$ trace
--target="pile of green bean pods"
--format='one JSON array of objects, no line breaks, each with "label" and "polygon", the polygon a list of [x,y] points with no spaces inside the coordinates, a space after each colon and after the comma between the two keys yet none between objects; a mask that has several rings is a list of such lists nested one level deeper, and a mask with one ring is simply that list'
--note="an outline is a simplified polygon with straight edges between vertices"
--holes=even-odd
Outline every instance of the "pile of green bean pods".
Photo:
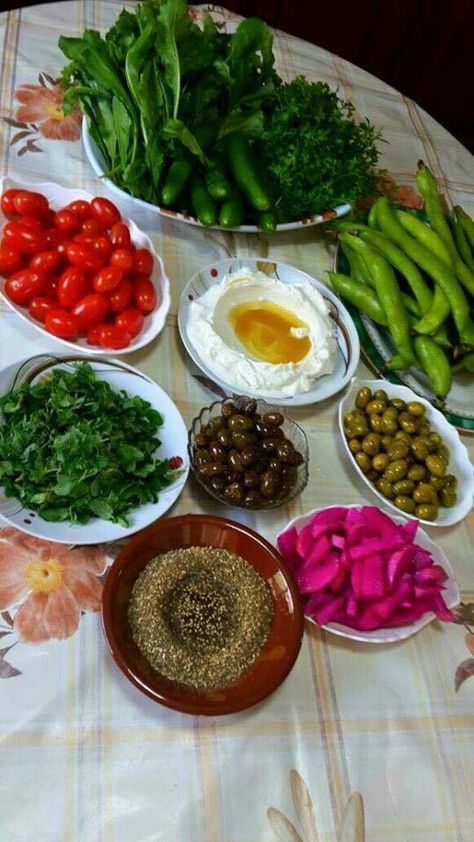
[{"label": "pile of green bean pods", "polygon": [[339,243],[350,265],[350,275],[328,272],[332,287],[339,295],[390,332],[395,350],[393,356],[386,364],[388,370],[402,370],[415,365],[427,375],[437,399],[444,400],[452,385],[453,373],[464,370],[474,375],[474,222],[459,205],[449,212],[445,210],[434,176],[421,160],[415,178],[424,203],[425,221],[414,213],[398,207],[382,195],[371,207],[366,222],[339,220],[332,225],[339,232]]}]

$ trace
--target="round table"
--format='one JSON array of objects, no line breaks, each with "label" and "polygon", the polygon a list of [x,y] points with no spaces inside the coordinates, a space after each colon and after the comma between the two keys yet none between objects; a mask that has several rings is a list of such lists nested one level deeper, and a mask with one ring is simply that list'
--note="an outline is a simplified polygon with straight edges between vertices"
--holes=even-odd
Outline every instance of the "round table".
[{"label": "round table", "polygon": [[[18,642],[11,624],[16,610],[4,610],[0,616],[2,699],[2,773],[0,783],[0,824],[4,838],[14,842],[35,838],[42,842],[248,842],[336,840],[343,816],[353,839],[362,839],[362,804],[368,841],[473,840],[472,767],[474,736],[474,681],[467,681],[474,669],[474,609],[463,607],[464,624],[432,624],[403,644],[384,646],[352,644],[307,624],[301,653],[291,676],[269,700],[246,713],[220,718],[192,718],[161,708],[137,692],[116,669],[104,644],[99,614],[87,610],[73,636],[37,644]],[[74,0],[7,12],[0,17],[1,57],[1,172],[28,181],[56,180],[64,185],[104,193],[85,158],[76,117],[64,119],[56,79],[64,62],[56,44],[60,34],[80,35],[86,27],[107,30],[123,4],[109,0]],[[324,242],[321,229],[313,228],[269,237],[205,231],[145,213],[136,214],[124,201],[120,208],[150,234],[172,281],[172,305],[165,329],[154,343],[126,358],[167,389],[187,422],[214,397],[199,381],[178,337],[176,313],[181,288],[200,267],[231,254],[267,256],[292,264],[323,280],[333,258],[332,247]],[[376,78],[321,49],[282,33],[275,34],[277,68],[287,79],[299,74],[334,85],[385,133],[382,163],[400,184],[411,186],[418,158],[426,160],[450,201],[474,212],[474,175],[471,154],[418,106]],[[307,431],[311,455],[310,481],[304,493],[288,506],[260,515],[219,507],[190,480],[172,513],[210,511],[244,521],[271,540],[291,517],[322,505],[364,502],[364,492],[338,446],[335,399],[291,412]],[[465,604],[474,600],[473,514],[454,529],[429,529],[452,561]],[[0,356],[2,365],[48,350],[59,350],[1,305]],[[235,27],[236,15],[212,6],[213,17],[224,27]],[[99,578],[89,608],[98,608]],[[97,556],[95,573],[103,572]]]}]

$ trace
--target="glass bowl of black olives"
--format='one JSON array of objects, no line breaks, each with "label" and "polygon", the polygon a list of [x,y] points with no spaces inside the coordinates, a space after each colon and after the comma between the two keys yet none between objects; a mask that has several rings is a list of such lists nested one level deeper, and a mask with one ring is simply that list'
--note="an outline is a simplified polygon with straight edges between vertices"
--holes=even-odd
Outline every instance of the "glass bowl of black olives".
[{"label": "glass bowl of black olives", "polygon": [[306,487],[308,480],[308,446],[305,434],[299,425],[282,414],[278,407],[274,407],[264,401],[242,396],[214,402],[211,406],[203,408],[198,416],[193,420],[188,438],[188,450],[192,470],[197,480],[209,494],[219,501],[230,505],[252,510],[275,508],[295,498]]}]

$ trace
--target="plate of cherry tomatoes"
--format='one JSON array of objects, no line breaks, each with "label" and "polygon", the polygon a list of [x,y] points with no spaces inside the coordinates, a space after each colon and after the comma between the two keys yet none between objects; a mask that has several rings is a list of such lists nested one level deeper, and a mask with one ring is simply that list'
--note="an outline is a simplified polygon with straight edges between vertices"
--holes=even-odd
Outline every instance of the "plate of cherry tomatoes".
[{"label": "plate of cherry tomatoes", "polygon": [[145,346],[163,329],[170,304],[169,282],[161,259],[147,236],[131,220],[122,218],[119,209],[109,199],[80,190],[71,190],[54,183],[44,183],[28,186],[9,178],[1,178],[0,183],[1,206],[0,217],[0,294],[11,308],[23,319],[45,334],[71,347],[95,354],[128,353]]}]

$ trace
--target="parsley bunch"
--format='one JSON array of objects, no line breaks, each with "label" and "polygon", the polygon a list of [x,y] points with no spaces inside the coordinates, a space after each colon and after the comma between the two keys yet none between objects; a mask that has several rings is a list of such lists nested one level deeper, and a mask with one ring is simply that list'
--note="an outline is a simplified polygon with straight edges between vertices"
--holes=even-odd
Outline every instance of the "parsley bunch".
[{"label": "parsley bunch", "polygon": [[269,103],[265,121],[265,130],[261,143],[263,159],[274,178],[279,217],[282,221],[299,219],[376,192],[378,151],[376,144],[383,138],[367,119],[359,123],[354,120],[354,105],[342,99],[323,82],[311,83],[302,76],[289,83],[277,87]]},{"label": "parsley bunch", "polygon": [[0,482],[7,497],[17,498],[24,507],[37,511],[45,520],[84,523],[95,516],[127,526],[127,512],[147,502],[156,502],[159,491],[170,484],[175,474],[169,467],[168,460],[157,459],[154,454],[161,443],[156,435],[163,422],[162,416],[140,397],[130,397],[125,391],[115,392],[108,383],[97,379],[89,363],[79,363],[72,372],[58,368],[35,385],[24,384],[0,398]]}]

